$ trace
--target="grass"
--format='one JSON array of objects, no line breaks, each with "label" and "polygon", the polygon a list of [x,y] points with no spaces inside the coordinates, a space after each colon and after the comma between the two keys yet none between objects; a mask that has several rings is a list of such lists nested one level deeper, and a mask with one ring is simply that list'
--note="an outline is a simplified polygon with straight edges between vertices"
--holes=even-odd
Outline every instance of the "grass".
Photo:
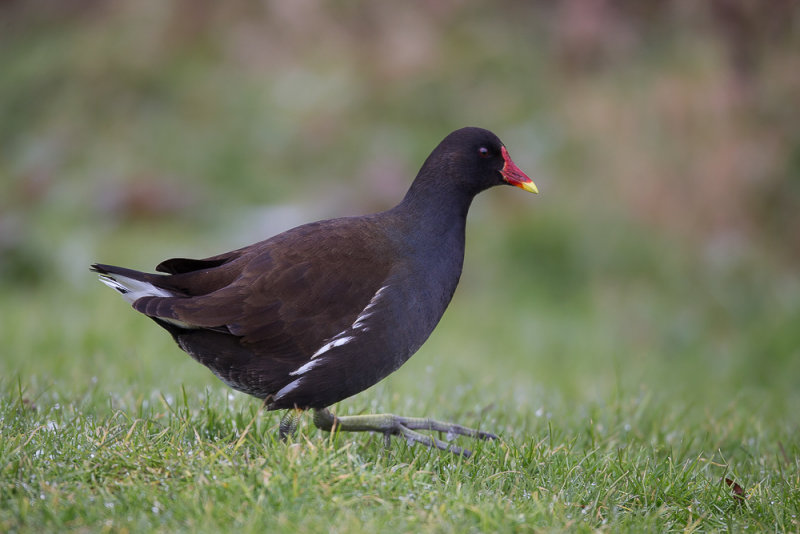
[{"label": "grass", "polygon": [[[756,416],[743,416],[738,410],[687,418],[688,405],[654,398],[644,390],[636,398],[610,400],[602,405],[548,406],[547,412],[489,408],[480,413],[447,414],[501,430],[501,441],[477,444],[470,461],[396,441],[385,451],[381,439],[364,435],[332,436],[303,427],[295,444],[276,441],[277,417],[260,414],[257,404],[214,386],[202,392],[181,388],[176,399],[164,394],[109,396],[99,382],[72,398],[65,398],[52,387],[35,392],[6,381],[3,399],[3,503],[0,524],[4,531],[66,530],[86,528],[145,531],[163,529],[256,531],[268,527],[305,531],[364,532],[394,529],[401,531],[523,531],[543,528],[681,530],[795,530],[799,499],[797,445],[788,431],[765,427]],[[724,483],[728,477],[745,487],[747,497],[740,501]],[[380,407],[425,410],[423,403],[378,402]],[[473,392],[452,398],[452,406],[481,403]],[[575,411],[588,413],[588,418],[574,416]]]},{"label": "grass", "polygon": [[[371,532],[387,530],[453,532],[538,530],[546,528],[672,531],[677,530],[797,530],[798,494],[797,443],[786,429],[765,428],[759,417],[742,415],[739,410],[688,418],[689,405],[655,399],[647,391],[634,398],[598,404],[548,406],[546,412],[490,408],[447,415],[502,431],[499,442],[475,444],[475,456],[468,460],[395,441],[387,451],[377,437],[328,435],[304,427],[293,444],[276,441],[277,417],[260,414],[257,404],[215,387],[203,391],[182,389],[171,394],[110,396],[99,383],[68,399],[52,387],[36,392],[6,381],[3,399],[3,480],[0,525],[4,531],[74,530],[149,531],[162,529],[204,531],[234,530],[248,532],[269,528],[300,531]],[[424,402],[378,402],[379,407],[424,410]],[[745,488],[746,497],[740,501],[722,481],[729,477]],[[473,392],[452,398],[451,406],[481,403]],[[575,411],[591,414],[588,418],[575,417]]]}]

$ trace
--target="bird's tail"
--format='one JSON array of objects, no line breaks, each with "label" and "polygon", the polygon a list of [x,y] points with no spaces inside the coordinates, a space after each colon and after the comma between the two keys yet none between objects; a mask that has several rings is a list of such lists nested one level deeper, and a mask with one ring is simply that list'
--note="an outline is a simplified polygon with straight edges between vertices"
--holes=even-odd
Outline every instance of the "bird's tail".
[{"label": "bird's tail", "polygon": [[91,271],[99,273],[99,280],[109,287],[119,292],[125,300],[131,304],[140,298],[147,296],[164,297],[172,297],[176,294],[155,285],[156,280],[164,275],[155,275],[121,267],[102,264],[92,264]]}]

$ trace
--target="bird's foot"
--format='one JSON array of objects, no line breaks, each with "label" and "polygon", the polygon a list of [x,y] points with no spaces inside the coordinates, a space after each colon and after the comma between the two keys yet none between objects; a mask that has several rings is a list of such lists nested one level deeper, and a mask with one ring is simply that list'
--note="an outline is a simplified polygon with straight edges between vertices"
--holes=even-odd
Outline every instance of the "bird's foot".
[{"label": "bird's foot", "polygon": [[295,434],[297,428],[299,416],[299,411],[294,409],[289,409],[281,419],[279,425],[279,436],[282,441],[286,441]]},{"label": "bird's foot", "polygon": [[471,456],[471,451],[421,433],[416,430],[425,430],[445,433],[448,440],[458,435],[484,440],[497,439],[496,435],[455,424],[442,422],[436,420],[425,418],[403,417],[391,414],[358,415],[350,416],[336,416],[326,409],[316,409],[314,413],[314,424],[319,428],[330,432],[339,430],[344,431],[370,431],[383,433],[388,444],[390,435],[402,436],[410,443],[420,443],[428,447],[433,447],[467,457]]}]

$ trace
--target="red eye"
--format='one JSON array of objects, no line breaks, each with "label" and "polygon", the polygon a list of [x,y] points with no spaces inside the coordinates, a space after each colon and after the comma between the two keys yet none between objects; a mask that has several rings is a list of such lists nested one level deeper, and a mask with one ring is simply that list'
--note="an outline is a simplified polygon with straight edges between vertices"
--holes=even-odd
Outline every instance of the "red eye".
[{"label": "red eye", "polygon": [[484,147],[480,147],[478,151],[480,157],[482,158],[486,158],[490,157],[490,152],[488,148]]}]

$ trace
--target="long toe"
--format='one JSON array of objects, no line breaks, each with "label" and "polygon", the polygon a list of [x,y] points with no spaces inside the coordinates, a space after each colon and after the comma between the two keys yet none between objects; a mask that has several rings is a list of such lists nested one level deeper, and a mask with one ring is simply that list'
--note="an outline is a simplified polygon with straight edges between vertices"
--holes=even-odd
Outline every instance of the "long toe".
[{"label": "long toe", "polygon": [[483,440],[497,439],[496,435],[455,424],[443,422],[426,418],[403,417],[392,414],[378,414],[343,416],[336,416],[326,409],[319,409],[314,411],[314,423],[318,428],[328,431],[368,431],[380,433],[387,437],[393,435],[406,439],[410,443],[420,443],[429,447],[433,447],[467,457],[471,456],[471,451],[421,433],[417,430],[424,430],[446,434],[448,441],[458,436],[463,436]]},{"label": "long toe", "polygon": [[426,435],[422,434],[410,429],[404,425],[400,424],[396,433],[410,444],[419,443],[431,448],[435,448],[453,453],[468,458],[472,455],[471,451]]},{"label": "long toe", "polygon": [[459,435],[479,439],[489,440],[498,438],[497,435],[456,424],[438,421],[433,419],[404,417],[398,417],[398,420],[407,428],[414,430],[427,430],[446,433],[449,436]]}]

